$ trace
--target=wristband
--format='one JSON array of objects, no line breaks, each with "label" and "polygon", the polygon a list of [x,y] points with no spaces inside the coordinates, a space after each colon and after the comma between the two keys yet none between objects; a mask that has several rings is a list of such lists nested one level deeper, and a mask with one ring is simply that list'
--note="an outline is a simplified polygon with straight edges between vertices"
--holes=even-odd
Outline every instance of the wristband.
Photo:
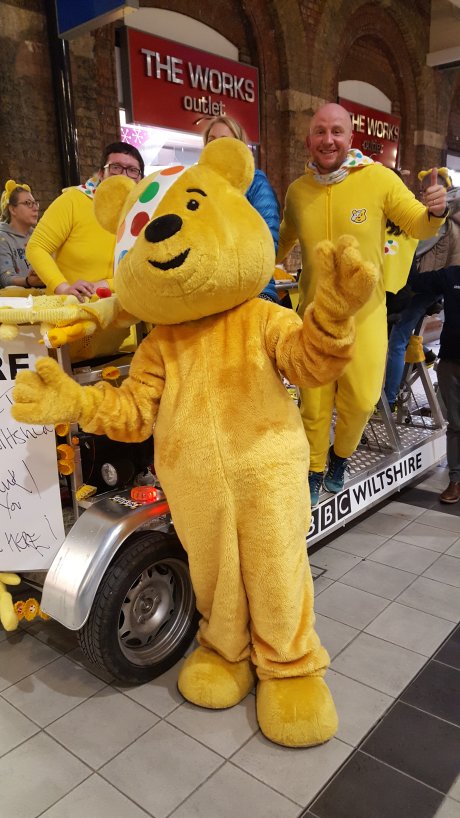
[{"label": "wristband", "polygon": [[434,214],[432,211],[428,210],[429,216],[434,216],[432,217],[442,219],[447,217],[449,213],[449,207],[447,204],[446,207],[442,214],[438,215]]}]

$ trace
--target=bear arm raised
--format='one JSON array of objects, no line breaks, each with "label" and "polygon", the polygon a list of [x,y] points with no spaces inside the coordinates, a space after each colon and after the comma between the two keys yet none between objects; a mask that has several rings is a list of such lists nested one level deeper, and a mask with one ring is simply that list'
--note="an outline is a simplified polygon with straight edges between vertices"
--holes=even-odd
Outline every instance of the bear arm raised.
[{"label": "bear arm raised", "polygon": [[291,382],[303,387],[317,387],[337,379],[351,358],[355,333],[354,321],[352,318],[330,322],[331,326],[324,327],[315,313],[314,305],[310,305],[305,312],[303,323],[298,319],[294,326],[291,316],[278,312],[267,322],[266,339],[269,354],[273,357],[280,372]]},{"label": "bear arm raised", "polygon": [[368,301],[377,283],[378,275],[376,268],[361,258],[356,240],[352,237],[342,236],[335,247],[329,242],[322,242],[315,248],[314,261],[318,271],[318,284],[314,301],[305,311],[303,325],[294,327],[291,321],[283,321],[284,329],[279,325],[272,340],[277,365],[290,381],[302,386],[317,386],[336,380],[351,359],[355,334],[354,315]]}]

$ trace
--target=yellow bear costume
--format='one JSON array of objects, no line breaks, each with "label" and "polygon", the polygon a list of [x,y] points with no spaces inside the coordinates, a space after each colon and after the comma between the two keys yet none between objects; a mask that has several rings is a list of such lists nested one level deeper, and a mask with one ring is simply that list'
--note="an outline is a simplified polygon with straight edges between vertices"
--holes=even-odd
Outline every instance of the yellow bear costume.
[{"label": "yellow bear costume", "polygon": [[[220,139],[205,147],[198,164],[185,171],[168,189],[147,225],[117,267],[114,287],[124,309],[156,326],[135,353],[129,376],[117,390],[108,383],[83,388],[66,376],[50,358],[37,362],[37,372],[20,373],[15,383],[13,415],[22,422],[77,421],[87,432],[104,433],[119,441],[143,441],[154,429],[156,470],[167,496],[177,534],[188,554],[191,576],[201,617],[198,636],[200,646],[185,661],[179,674],[179,689],[190,702],[209,708],[231,707],[247,695],[258,676],[257,713],[261,730],[271,741],[290,746],[308,746],[326,741],[337,731],[337,713],[323,677],[329,659],[314,630],[313,585],[304,542],[310,513],[307,488],[308,446],[298,411],[281,382],[279,370],[292,382],[312,386],[335,380],[351,358],[355,313],[369,297],[375,285],[375,268],[362,262],[353,239],[342,239],[335,250],[328,242],[319,248],[317,262],[322,272],[314,303],[306,310],[303,322],[295,313],[256,297],[274,272],[273,242],[264,221],[243,196],[254,174],[253,159],[245,145],[234,139]],[[124,217],[136,201],[148,198],[152,177],[134,187],[124,176],[105,180],[96,196],[96,213],[104,227],[123,232]]]}]

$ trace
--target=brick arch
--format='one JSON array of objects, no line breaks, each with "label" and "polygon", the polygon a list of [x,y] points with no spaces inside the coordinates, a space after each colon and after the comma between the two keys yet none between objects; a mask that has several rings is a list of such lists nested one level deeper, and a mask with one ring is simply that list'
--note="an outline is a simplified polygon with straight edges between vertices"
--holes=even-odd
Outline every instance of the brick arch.
[{"label": "brick arch", "polygon": [[261,143],[261,167],[268,172],[272,183],[279,195],[286,188],[289,165],[289,139],[283,140],[279,138],[280,129],[289,130],[289,112],[280,111],[280,92],[286,89],[305,89],[307,83],[304,62],[300,59],[293,59],[293,55],[306,53],[304,30],[297,0],[287,0],[282,5],[274,0],[254,0],[250,3],[236,3],[232,0],[223,0],[217,4],[214,0],[201,0],[198,9],[188,0],[141,0],[140,6],[144,8],[160,8],[181,13],[205,23],[232,42],[239,50],[241,60],[249,62],[259,68]]},{"label": "brick arch", "polygon": [[448,109],[447,144],[447,150],[460,154],[460,69],[457,69],[452,86],[452,90],[450,102]]},{"label": "brick arch", "polygon": [[[318,49],[327,42],[329,55],[337,55],[337,59],[330,58],[324,69],[324,54],[312,53],[312,84],[321,87],[321,96],[330,99],[335,99],[339,81],[345,79],[368,79],[368,74],[376,73],[370,65],[370,72],[365,72],[361,66],[362,76],[347,76],[350,72],[348,56],[359,44],[367,44],[370,57],[378,53],[391,69],[394,83],[392,88],[388,80],[381,89],[394,101],[395,110],[402,116],[401,160],[403,165],[411,170],[413,179],[418,156],[412,140],[414,131],[426,129],[427,111],[427,101],[435,96],[433,72],[424,65],[426,42],[427,21],[423,14],[409,16],[406,4],[394,0],[384,7],[360,0],[342,0],[338,10],[335,2],[335,14],[331,14],[331,1],[326,0],[317,31]],[[319,67],[322,61],[323,71]]]}]

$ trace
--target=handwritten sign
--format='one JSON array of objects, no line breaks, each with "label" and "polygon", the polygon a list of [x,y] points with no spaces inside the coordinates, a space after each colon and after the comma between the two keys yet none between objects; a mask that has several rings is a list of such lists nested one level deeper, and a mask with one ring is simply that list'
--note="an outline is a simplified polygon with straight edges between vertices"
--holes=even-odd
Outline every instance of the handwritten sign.
[{"label": "handwritten sign", "polygon": [[17,572],[35,570],[47,570],[65,537],[58,477],[55,435],[53,426],[20,424],[11,416],[12,392],[17,372],[26,369],[34,369],[36,359],[46,354],[43,346],[38,344],[39,333],[36,327],[21,327],[17,339],[0,343],[0,570]]}]

